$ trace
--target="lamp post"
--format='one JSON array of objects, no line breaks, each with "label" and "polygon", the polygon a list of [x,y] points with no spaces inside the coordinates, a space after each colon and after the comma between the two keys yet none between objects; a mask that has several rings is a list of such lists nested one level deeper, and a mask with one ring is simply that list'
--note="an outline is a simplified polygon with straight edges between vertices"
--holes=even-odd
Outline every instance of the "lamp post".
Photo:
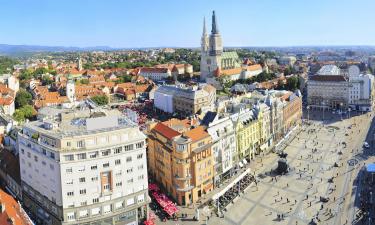
[{"label": "lamp post", "polygon": [[341,101],[340,106],[340,116],[342,121],[343,119],[342,120],[343,109],[342,108],[343,104]]},{"label": "lamp post", "polygon": [[307,108],[308,114],[307,121],[309,124],[309,112],[310,106],[305,107]]},{"label": "lamp post", "polygon": [[352,118],[350,116],[351,108],[349,106],[348,111],[348,119]]},{"label": "lamp post", "polygon": [[324,120],[325,120],[324,116],[325,110],[325,104],[324,99],[322,103],[323,107],[323,126],[324,124]]}]

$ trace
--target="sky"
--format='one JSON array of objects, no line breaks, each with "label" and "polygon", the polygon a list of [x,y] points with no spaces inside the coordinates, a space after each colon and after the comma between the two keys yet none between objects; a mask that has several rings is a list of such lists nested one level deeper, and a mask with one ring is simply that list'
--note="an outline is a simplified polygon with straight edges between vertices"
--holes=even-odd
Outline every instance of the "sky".
[{"label": "sky", "polygon": [[0,0],[0,44],[22,44],[33,45],[86,47],[91,46],[108,46],[120,48],[159,47],[199,47],[202,30],[203,18],[205,16],[209,32],[211,28],[211,12],[215,10],[224,46],[228,47],[241,46],[286,46],[321,45],[375,45],[375,0]]}]

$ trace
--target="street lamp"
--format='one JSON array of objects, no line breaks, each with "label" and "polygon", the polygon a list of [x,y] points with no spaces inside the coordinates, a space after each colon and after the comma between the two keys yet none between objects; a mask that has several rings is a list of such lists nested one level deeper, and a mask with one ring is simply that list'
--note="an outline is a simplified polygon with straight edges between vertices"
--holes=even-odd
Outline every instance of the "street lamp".
[{"label": "street lamp", "polygon": [[351,108],[349,107],[348,107],[348,119],[352,117],[350,117]]},{"label": "street lamp", "polygon": [[325,108],[325,104],[324,99],[322,103],[323,107],[323,126],[324,124],[324,120],[325,120],[324,116]]},{"label": "street lamp", "polygon": [[340,106],[340,112],[341,120],[344,120],[342,119],[343,109],[342,108],[343,104],[341,101]]}]

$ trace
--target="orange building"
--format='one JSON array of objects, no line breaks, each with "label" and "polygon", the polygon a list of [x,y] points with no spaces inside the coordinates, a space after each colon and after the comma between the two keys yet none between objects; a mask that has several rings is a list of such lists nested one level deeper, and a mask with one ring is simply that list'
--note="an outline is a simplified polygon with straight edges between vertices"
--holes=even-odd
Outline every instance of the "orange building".
[{"label": "orange building", "polygon": [[151,177],[165,189],[169,193],[172,195],[179,205],[189,205],[196,202],[205,194],[213,190],[214,162],[211,146],[211,138],[203,126],[192,127],[194,121],[182,120],[173,119],[162,123],[151,124],[148,130],[148,158],[149,164],[148,166]]}]

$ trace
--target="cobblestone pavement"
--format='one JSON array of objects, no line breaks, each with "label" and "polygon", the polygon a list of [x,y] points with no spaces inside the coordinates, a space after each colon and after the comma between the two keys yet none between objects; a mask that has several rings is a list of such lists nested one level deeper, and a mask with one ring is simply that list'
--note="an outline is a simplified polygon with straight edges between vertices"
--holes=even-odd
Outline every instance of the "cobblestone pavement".
[{"label": "cobblestone pavement", "polygon": [[[317,224],[345,224],[346,220],[352,221],[352,185],[354,176],[358,171],[359,165],[363,164],[364,159],[357,157],[362,151],[362,146],[370,126],[372,117],[368,114],[360,115],[341,121],[341,116],[326,112],[324,126],[321,120],[322,112],[310,112],[310,126],[304,126],[300,133],[288,144],[284,151],[288,154],[287,159],[291,170],[287,175],[274,177],[268,175],[269,170],[276,168],[278,156],[272,153],[252,161],[250,167],[256,176],[260,175],[258,185],[251,187],[234,202],[224,213],[224,218],[213,216],[208,221],[202,216],[200,222],[190,221],[169,221],[159,224],[239,224],[250,225],[285,224],[289,225],[300,224],[308,224],[313,218],[318,223],[317,217],[321,221]],[[328,202],[322,204],[320,197],[330,198]],[[333,166],[336,162],[338,167]],[[352,162],[355,157],[355,163]],[[333,178],[332,182],[328,181]]]}]

